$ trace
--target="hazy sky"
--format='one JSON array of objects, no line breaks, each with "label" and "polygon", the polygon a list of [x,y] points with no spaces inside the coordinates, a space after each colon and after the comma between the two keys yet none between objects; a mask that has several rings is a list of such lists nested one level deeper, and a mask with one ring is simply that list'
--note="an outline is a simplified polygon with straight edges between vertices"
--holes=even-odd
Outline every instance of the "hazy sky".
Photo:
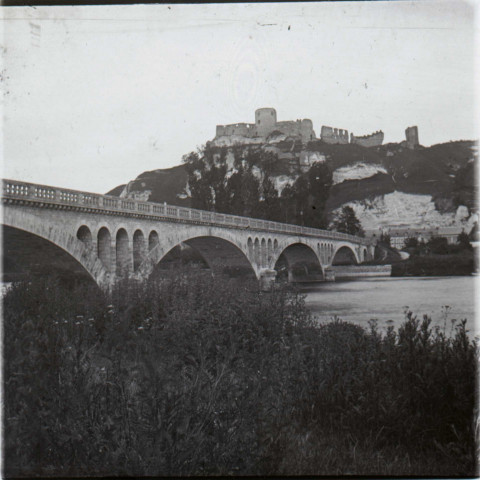
[{"label": "hazy sky", "polygon": [[322,124],[347,129],[358,136],[382,129],[387,142],[403,140],[405,127],[418,124],[421,144],[428,145],[451,140],[475,138],[475,35],[478,31],[478,13],[471,3],[456,1],[249,4],[46,7],[5,7],[1,9],[3,34],[3,143],[4,177],[102,193],[137,176],[141,172],[180,164],[182,156],[214,137],[216,124],[254,121],[254,109],[274,106],[279,120],[312,119],[317,136]]}]

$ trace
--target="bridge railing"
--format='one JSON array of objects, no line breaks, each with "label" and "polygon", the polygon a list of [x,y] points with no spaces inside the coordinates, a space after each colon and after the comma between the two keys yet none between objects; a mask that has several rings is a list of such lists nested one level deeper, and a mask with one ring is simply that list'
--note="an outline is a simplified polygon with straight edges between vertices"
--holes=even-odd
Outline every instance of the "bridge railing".
[{"label": "bridge railing", "polygon": [[189,208],[122,198],[48,186],[12,180],[2,179],[2,197],[6,199],[26,200],[47,204],[61,205],[66,207],[79,206],[102,212],[120,212],[127,215],[138,214],[167,219],[171,218],[208,224],[249,228],[284,233],[328,238],[338,240],[343,240],[366,245],[370,244],[370,240],[343,233],[246,217],[206,211]]}]

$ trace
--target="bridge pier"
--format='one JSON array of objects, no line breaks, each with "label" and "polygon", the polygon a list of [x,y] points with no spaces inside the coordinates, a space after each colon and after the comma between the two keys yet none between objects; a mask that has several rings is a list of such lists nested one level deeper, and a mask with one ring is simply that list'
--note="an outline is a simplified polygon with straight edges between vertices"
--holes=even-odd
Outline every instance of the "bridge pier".
[{"label": "bridge pier", "polygon": [[294,283],[324,282],[324,276],[320,268],[315,265],[298,264],[288,268],[288,282]]},{"label": "bridge pier", "polygon": [[259,280],[260,284],[260,288],[264,291],[266,291],[270,290],[274,283],[277,275],[277,272],[274,270],[265,268],[260,271]]},{"label": "bridge pier", "polygon": [[327,282],[335,282],[335,273],[331,268],[327,267],[324,270],[324,280]]}]

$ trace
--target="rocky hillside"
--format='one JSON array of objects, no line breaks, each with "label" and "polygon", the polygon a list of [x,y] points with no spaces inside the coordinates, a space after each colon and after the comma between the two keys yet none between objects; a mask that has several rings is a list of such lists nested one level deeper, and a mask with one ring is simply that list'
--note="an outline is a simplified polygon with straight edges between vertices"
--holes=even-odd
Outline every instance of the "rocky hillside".
[{"label": "rocky hillside", "polygon": [[[477,218],[475,171],[478,161],[477,145],[472,141],[457,141],[440,144],[429,147],[406,148],[404,144],[388,144],[377,147],[368,148],[353,144],[341,145],[327,144],[318,139],[303,146],[295,137],[272,137],[259,147],[273,153],[279,158],[273,172],[275,184],[279,192],[287,184],[291,184],[302,171],[307,171],[314,162],[326,162],[333,174],[333,184],[327,204],[328,212],[333,213],[345,205],[352,206],[366,231],[389,226],[435,227],[440,226],[471,226]],[[108,194],[187,206],[190,204],[187,173],[183,164],[172,168],[145,172],[129,183],[115,188]],[[217,146],[228,150],[227,159],[238,146]]]}]

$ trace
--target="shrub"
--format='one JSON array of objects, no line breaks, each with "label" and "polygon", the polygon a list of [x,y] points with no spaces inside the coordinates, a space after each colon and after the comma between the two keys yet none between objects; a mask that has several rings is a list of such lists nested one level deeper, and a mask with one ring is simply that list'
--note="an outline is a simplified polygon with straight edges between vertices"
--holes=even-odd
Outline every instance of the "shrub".
[{"label": "shrub", "polygon": [[419,244],[418,239],[415,237],[407,237],[404,242],[404,248],[416,248]]},{"label": "shrub", "polygon": [[471,250],[472,246],[470,242],[470,235],[463,231],[458,235],[457,239],[457,243],[462,249]]},{"label": "shrub", "polygon": [[373,322],[369,330],[338,320],[319,325],[308,313],[302,297],[286,285],[264,294],[254,282],[239,282],[198,272],[195,277],[175,274],[147,285],[125,282],[117,285],[109,298],[87,287],[66,290],[59,282],[36,282],[14,285],[4,297],[4,373],[5,465],[8,476],[33,475],[174,475],[413,474],[472,474],[476,463],[474,430],[476,345],[469,340],[463,321],[457,325],[454,336],[430,327],[429,319],[418,320],[409,312],[403,327],[380,334]]},{"label": "shrub", "polygon": [[427,246],[432,253],[437,254],[447,254],[448,252],[448,240],[444,237],[440,237],[432,236],[428,242],[427,241]]}]

